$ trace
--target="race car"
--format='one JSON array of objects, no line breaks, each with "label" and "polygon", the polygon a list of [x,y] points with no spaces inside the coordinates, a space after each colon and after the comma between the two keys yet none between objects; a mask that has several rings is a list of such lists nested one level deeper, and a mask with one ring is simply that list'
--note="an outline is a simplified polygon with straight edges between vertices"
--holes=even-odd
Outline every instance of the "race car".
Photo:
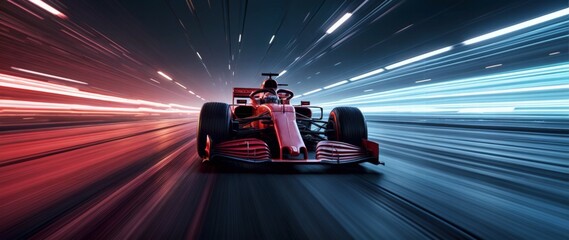
[{"label": "race car", "polygon": [[375,164],[384,164],[379,159],[379,144],[369,140],[365,118],[359,109],[354,107],[336,107],[330,113],[327,121],[322,120],[323,116],[323,107],[311,106],[308,101],[301,101],[301,105],[291,105],[291,99],[295,96],[291,90],[279,88],[287,84],[279,84],[272,77],[279,75],[275,73],[262,73],[269,78],[262,82],[260,88],[233,88],[233,103],[209,102],[204,104],[200,112],[197,133],[197,151],[203,161],[230,160],[254,163],[311,163],[334,164],[356,164],[364,162],[369,162]]}]

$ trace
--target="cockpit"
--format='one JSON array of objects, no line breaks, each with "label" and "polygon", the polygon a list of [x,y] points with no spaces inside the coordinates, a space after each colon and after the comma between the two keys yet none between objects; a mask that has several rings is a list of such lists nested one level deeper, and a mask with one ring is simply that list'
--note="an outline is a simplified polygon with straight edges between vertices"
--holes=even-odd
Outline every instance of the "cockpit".
[{"label": "cockpit", "polygon": [[276,95],[277,93],[278,84],[276,80],[269,78],[264,81],[261,85],[261,89],[265,89],[269,90],[260,94],[260,104],[274,103],[278,104],[281,103],[281,99]]}]

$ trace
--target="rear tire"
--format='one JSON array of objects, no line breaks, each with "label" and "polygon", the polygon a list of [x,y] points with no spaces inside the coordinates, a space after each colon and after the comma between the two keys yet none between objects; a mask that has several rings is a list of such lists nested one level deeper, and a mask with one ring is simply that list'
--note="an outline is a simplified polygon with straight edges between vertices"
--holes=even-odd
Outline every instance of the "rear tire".
[{"label": "rear tire", "polygon": [[197,151],[199,156],[203,158],[207,155],[205,150],[207,137],[209,135],[213,143],[219,143],[228,140],[230,137],[231,115],[230,106],[225,103],[214,102],[204,103],[200,112],[199,120],[197,130]]},{"label": "rear tire", "polygon": [[367,128],[364,116],[358,108],[352,107],[336,107],[331,111],[328,122],[327,127],[327,136],[328,140],[339,141],[347,143],[358,146],[362,146],[362,139],[367,139],[368,135]]}]

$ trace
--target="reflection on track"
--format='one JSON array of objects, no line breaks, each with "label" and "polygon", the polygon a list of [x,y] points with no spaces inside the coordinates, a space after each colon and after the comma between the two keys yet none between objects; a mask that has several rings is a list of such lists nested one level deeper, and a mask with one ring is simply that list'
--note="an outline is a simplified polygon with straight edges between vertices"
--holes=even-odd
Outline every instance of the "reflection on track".
[{"label": "reflection on track", "polygon": [[0,238],[9,239],[26,237],[53,238],[109,237],[121,238],[335,238],[479,238],[569,238],[565,225],[569,225],[567,172],[569,155],[566,123],[515,129],[508,128],[504,122],[473,123],[450,120],[446,122],[386,121],[378,117],[368,117],[371,137],[380,142],[382,160],[388,163],[385,167],[366,164],[360,166],[340,167],[313,165],[202,165],[195,151],[196,119],[138,121],[0,132],[0,200]]}]

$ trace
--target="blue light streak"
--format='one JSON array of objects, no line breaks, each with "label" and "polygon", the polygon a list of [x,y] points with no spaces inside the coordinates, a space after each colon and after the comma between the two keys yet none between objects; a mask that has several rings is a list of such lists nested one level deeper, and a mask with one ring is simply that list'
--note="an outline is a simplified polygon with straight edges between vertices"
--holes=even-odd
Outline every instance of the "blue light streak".
[{"label": "blue light streak", "polygon": [[324,103],[323,107],[331,107],[339,105],[358,106],[364,113],[429,113],[464,114],[479,113],[486,114],[526,114],[555,115],[569,117],[569,62],[565,63],[476,77],[415,86],[370,94]]}]

